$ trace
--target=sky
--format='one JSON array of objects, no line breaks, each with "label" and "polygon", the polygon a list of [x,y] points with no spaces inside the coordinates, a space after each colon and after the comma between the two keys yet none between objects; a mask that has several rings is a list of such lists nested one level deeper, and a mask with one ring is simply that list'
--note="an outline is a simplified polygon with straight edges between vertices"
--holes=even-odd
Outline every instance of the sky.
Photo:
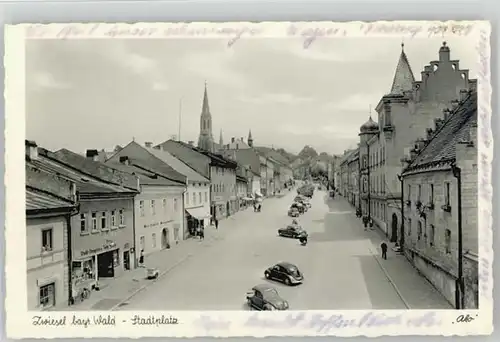
[{"label": "sky", "polygon": [[[142,39],[28,40],[26,44],[26,100],[27,138],[50,150],[65,148],[82,154],[87,149],[111,150],[117,145],[124,145],[131,141],[160,143],[178,134],[181,113],[180,139],[197,141],[200,128],[200,117],[204,87],[206,81],[212,118],[214,141],[218,142],[221,128],[225,144],[233,137],[246,137],[251,129],[255,145],[280,147],[297,154],[306,144],[321,152],[337,154],[356,146],[360,126],[368,119],[370,106],[375,107],[383,95],[389,92],[401,50],[401,38],[321,38],[305,49],[300,39],[288,38],[241,39],[229,48],[225,39]],[[420,71],[432,60],[437,60],[442,38],[415,38],[405,40],[404,48],[416,78],[420,81]],[[478,55],[469,40],[454,38],[446,40],[451,50],[451,59],[459,59],[461,69],[469,69],[471,78],[476,78]]]}]

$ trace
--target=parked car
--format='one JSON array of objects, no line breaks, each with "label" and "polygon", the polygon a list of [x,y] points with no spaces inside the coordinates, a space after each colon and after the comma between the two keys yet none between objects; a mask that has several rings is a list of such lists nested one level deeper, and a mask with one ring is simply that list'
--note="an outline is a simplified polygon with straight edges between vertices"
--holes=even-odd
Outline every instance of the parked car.
[{"label": "parked car", "polygon": [[296,239],[302,237],[300,236],[305,236],[309,235],[307,233],[301,226],[297,225],[288,225],[287,227],[278,229],[278,235],[284,237],[289,237],[294,238]]},{"label": "parked car", "polygon": [[300,215],[299,212],[298,208],[291,206],[288,211],[288,216],[293,217],[298,217]]},{"label": "parked car", "polygon": [[157,279],[159,276],[159,270],[156,268],[148,268],[147,271],[147,279]]},{"label": "parked car", "polygon": [[287,285],[297,284],[301,284],[304,278],[302,273],[299,270],[297,266],[287,262],[281,262],[269,268],[264,272],[265,278],[275,280],[282,282]]},{"label": "parked car", "polygon": [[288,310],[289,306],[288,302],[279,295],[277,290],[273,287],[269,285],[264,284],[254,286],[250,291],[248,291],[246,296],[247,302],[250,308],[254,308],[258,310],[270,311],[275,310]]}]

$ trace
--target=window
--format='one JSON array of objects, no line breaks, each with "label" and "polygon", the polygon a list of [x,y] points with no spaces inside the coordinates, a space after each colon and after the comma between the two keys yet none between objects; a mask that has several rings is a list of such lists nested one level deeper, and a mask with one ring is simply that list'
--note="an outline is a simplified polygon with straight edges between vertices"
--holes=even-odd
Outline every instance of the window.
[{"label": "window", "polygon": [[174,212],[177,212],[178,211],[178,207],[177,198],[175,198],[174,201]]},{"label": "window", "polygon": [[202,204],[202,193],[200,192],[198,193],[199,197],[199,203]]},{"label": "window", "polygon": [[113,251],[113,263],[114,267],[118,267],[120,264],[120,260],[119,249],[117,249]]},{"label": "window", "polygon": [[91,215],[92,227],[92,231],[96,231],[98,230],[97,223],[97,214],[96,212],[92,212]]},{"label": "window", "polygon": [[162,199],[162,207],[164,212],[168,211],[167,210],[167,201],[166,199]]},{"label": "window", "polygon": [[420,201],[421,199],[421,185],[418,185],[418,190],[417,197],[418,195],[417,200]]},{"label": "window", "polygon": [[49,229],[43,229],[42,232],[42,249],[44,252],[51,251],[52,251],[53,247],[53,232],[52,228],[47,228]]},{"label": "window", "polygon": [[185,197],[186,201],[186,205],[189,206],[190,199],[189,198],[189,193],[190,192],[186,193]]},{"label": "window", "polygon": [[429,242],[430,246],[434,246],[435,229],[435,226],[431,224],[430,226],[429,235]]},{"label": "window", "polygon": [[116,210],[112,210],[111,213],[111,228],[116,227]]},{"label": "window", "polygon": [[119,211],[119,225],[121,226],[125,226],[125,218],[124,211],[125,210],[121,209]]},{"label": "window", "polygon": [[39,288],[39,306],[42,308],[49,308],[55,305],[55,283],[50,283]]},{"label": "window", "polygon": [[155,248],[156,248],[156,242],[157,244],[156,239],[156,235],[154,232],[152,235],[152,247]]},{"label": "window", "polygon": [[140,215],[142,217],[146,216],[145,215],[144,201],[142,200],[139,201]]},{"label": "window", "polygon": [[156,206],[155,200],[151,200],[151,211],[152,215],[155,215],[156,213],[156,208],[155,204]]},{"label": "window", "polygon": [[101,212],[101,217],[100,221],[101,225],[101,229],[103,230],[107,229],[107,216],[106,212]]},{"label": "window", "polygon": [[410,201],[411,199],[411,186],[412,185],[408,184],[407,196],[407,200]]},{"label": "window", "polygon": [[450,206],[450,183],[446,182],[448,183],[445,183],[445,204],[446,206]]},{"label": "window", "polygon": [[408,219],[408,235],[411,236],[412,224],[412,220],[410,219]]},{"label": "window", "polygon": [[145,238],[146,237],[142,236],[140,238],[140,245],[141,251],[144,250],[145,246]]},{"label": "window", "polygon": [[204,194],[205,199],[205,203],[209,202],[208,201],[208,191],[205,191],[205,196]]},{"label": "window", "polygon": [[445,232],[445,249],[446,253],[451,253],[451,231],[448,229],[446,229]]},{"label": "window", "polygon": [[417,239],[420,240],[421,240],[422,234],[422,225],[421,221],[418,221],[417,235]]},{"label": "window", "polygon": [[435,185],[431,184],[429,186],[429,204],[433,204],[434,202],[434,186]]},{"label": "window", "polygon": [[196,193],[193,192],[192,195],[192,199],[193,205],[196,205]]},{"label": "window", "polygon": [[87,220],[86,215],[87,214],[84,213],[80,214],[80,232],[83,233],[87,232]]}]

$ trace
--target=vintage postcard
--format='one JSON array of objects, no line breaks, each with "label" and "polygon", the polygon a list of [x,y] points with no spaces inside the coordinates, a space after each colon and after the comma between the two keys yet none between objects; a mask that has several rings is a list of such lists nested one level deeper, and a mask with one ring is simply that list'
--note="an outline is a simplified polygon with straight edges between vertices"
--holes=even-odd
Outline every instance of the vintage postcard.
[{"label": "vintage postcard", "polygon": [[6,237],[7,333],[9,337],[110,337],[467,335],[492,333],[492,279],[491,186],[492,136],[490,126],[490,25],[486,22],[421,22],[176,23],[15,25],[6,27]]}]

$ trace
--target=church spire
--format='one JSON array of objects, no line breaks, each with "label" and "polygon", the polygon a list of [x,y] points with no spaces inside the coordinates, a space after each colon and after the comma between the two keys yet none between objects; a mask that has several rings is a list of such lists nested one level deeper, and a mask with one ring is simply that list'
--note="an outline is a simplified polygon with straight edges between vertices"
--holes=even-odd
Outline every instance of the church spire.
[{"label": "church spire", "polygon": [[223,136],[222,129],[220,129],[220,133],[219,142],[220,148],[222,148],[224,144],[223,143]]},{"label": "church spire", "polygon": [[205,85],[203,101],[202,110],[202,115],[205,114],[210,114],[209,102],[208,99],[207,87],[207,83],[205,80]]},{"label": "church spire", "polygon": [[407,57],[404,51],[404,43],[401,44],[401,52],[399,60],[396,69],[391,89],[390,94],[401,94],[405,91],[410,91],[413,87],[413,82],[415,82],[414,74],[413,73]]},{"label": "church spire", "polygon": [[249,130],[249,132],[247,142],[248,146],[253,147],[253,140],[251,130]]}]

